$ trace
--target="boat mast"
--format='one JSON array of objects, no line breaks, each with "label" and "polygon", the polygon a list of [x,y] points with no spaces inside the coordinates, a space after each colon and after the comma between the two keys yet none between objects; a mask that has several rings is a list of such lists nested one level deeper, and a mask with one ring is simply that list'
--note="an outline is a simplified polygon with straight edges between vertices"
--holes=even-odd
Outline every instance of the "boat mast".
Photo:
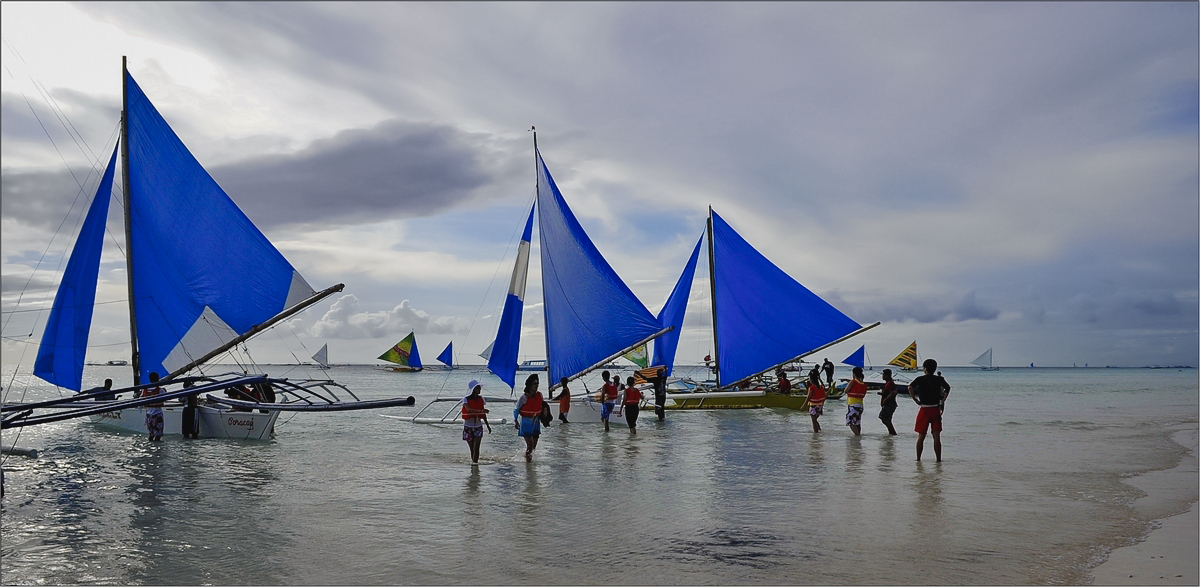
[{"label": "boat mast", "polygon": [[[530,128],[533,133],[533,139],[535,155],[535,203],[540,196],[540,167],[539,163],[540,155],[538,151],[536,132],[536,127],[534,126]],[[548,321],[548,314],[543,306],[543,318],[545,350],[547,361],[546,371],[548,380],[551,372],[550,363]],[[545,299],[545,273],[543,270],[543,296]],[[548,384],[552,385],[554,381],[548,381]],[[542,242],[540,246],[545,246]]]},{"label": "boat mast", "polygon": [[127,283],[131,344],[131,364],[133,372],[133,382],[135,386],[140,385],[140,364],[138,346],[138,335],[135,304],[132,248],[130,167],[129,162],[129,120],[127,86],[126,80],[128,76],[126,56],[122,56],[122,116],[121,135],[122,178],[124,199],[124,213],[127,265]]},{"label": "boat mast", "polygon": [[713,352],[714,372],[717,388],[721,387],[719,352],[717,332],[716,300],[715,267],[713,236],[713,228],[712,209],[710,205],[707,223],[708,251],[710,286],[711,297],[710,298],[712,309]]}]

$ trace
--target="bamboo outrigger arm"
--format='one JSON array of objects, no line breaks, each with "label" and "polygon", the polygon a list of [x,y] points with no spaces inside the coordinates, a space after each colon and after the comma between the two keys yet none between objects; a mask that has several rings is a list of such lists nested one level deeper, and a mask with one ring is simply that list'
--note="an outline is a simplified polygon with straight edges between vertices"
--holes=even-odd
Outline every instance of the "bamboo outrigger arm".
[{"label": "bamboo outrigger arm", "polygon": [[759,372],[743,378],[718,389],[727,389],[735,387],[744,381],[760,376],[775,369],[780,366],[800,360],[808,356],[849,339],[882,324],[878,321],[870,325],[861,328],[851,333],[826,344],[806,352],[789,360],[779,363]]},{"label": "bamboo outrigger arm", "polygon": [[[568,381],[577,379],[582,377],[594,370],[625,354],[629,351],[639,346],[657,338],[673,330],[675,326],[669,326],[637,342],[593,365],[573,375],[567,377]],[[552,391],[561,385],[559,382],[552,382],[547,391]]]},{"label": "bamboo outrigger arm", "polygon": [[220,355],[239,344],[263,331],[309,307],[327,297],[344,289],[344,284],[337,284],[317,293],[305,300],[296,304],[270,319],[253,327],[245,333],[231,340],[201,357],[163,377],[160,381],[168,381]]}]

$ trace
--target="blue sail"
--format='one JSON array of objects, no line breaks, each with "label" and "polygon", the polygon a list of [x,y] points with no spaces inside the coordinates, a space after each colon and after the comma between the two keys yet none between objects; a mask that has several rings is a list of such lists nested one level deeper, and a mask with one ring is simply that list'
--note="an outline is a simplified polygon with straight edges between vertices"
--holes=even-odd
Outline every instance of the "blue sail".
[{"label": "blue sail", "polygon": [[555,384],[563,377],[573,377],[655,335],[663,328],[600,254],[567,205],[538,152],[536,156],[539,177],[537,200],[548,360],[550,369],[550,383]]},{"label": "blue sail", "polygon": [[453,364],[452,341],[451,341],[437,358],[438,361],[441,362],[447,366],[453,368]]},{"label": "blue sail", "polygon": [[865,345],[858,348],[855,352],[842,361],[843,364],[854,366],[861,368],[865,367]]},{"label": "blue sail", "polygon": [[423,365],[420,357],[416,339],[414,336],[408,359],[408,366],[413,368],[422,369]]},{"label": "blue sail", "polygon": [[503,309],[499,326],[495,340],[488,348],[488,369],[511,387],[515,388],[515,382],[525,290],[527,281],[528,265],[531,245],[534,208],[532,206],[518,248],[510,285]]},{"label": "blue sail", "polygon": [[714,277],[715,333],[718,351],[718,386],[728,385],[800,356],[862,328],[859,324],[810,291],[762,255],[713,211],[711,215]]},{"label": "blue sail", "polygon": [[126,194],[131,206],[130,245],[141,377],[154,370],[163,375],[184,366],[316,293],[293,267],[241,211],[186,148],[128,73],[125,78],[127,104],[129,185]]},{"label": "blue sail", "polygon": [[691,256],[667,301],[657,317],[661,327],[673,326],[673,330],[655,339],[652,365],[666,365],[668,377],[673,370],[673,365],[697,262],[703,237],[698,241]]},{"label": "blue sail", "polygon": [[115,147],[113,154],[103,175],[69,259],[57,292],[40,345],[34,368],[35,375],[52,384],[76,391],[82,389],[82,373],[93,312],[100,261],[111,195],[117,152]]}]

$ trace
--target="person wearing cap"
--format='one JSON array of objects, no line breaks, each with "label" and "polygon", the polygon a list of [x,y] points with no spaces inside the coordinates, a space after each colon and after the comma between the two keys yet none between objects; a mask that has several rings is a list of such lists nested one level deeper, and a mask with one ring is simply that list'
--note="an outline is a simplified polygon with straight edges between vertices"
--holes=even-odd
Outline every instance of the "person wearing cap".
[{"label": "person wearing cap", "polygon": [[892,417],[897,408],[896,395],[897,397],[897,387],[892,377],[892,370],[886,368],[882,370],[882,376],[884,383],[882,390],[880,391],[881,399],[881,410],[878,418],[884,423],[888,430],[890,435],[897,435],[892,423]]},{"label": "person wearing cap", "polygon": [[492,432],[487,417],[489,410],[485,409],[485,399],[481,396],[482,386],[477,380],[473,380],[467,385],[471,393],[462,400],[462,417],[464,424],[462,439],[467,442],[470,450],[472,464],[478,463],[481,442],[483,435],[483,427],[487,426],[488,433]]}]

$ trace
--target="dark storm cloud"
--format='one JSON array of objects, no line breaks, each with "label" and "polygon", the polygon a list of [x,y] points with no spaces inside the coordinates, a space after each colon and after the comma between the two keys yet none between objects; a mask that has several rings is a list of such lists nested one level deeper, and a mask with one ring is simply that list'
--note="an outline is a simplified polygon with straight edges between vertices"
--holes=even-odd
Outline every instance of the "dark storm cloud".
[{"label": "dark storm cloud", "polygon": [[215,168],[210,173],[261,228],[275,224],[324,222],[333,223],[427,216],[449,209],[474,198],[500,198],[512,194],[503,188],[513,185],[518,177],[514,159],[503,146],[487,135],[467,133],[450,126],[391,120],[365,130],[347,130],[291,155],[273,155]]}]

